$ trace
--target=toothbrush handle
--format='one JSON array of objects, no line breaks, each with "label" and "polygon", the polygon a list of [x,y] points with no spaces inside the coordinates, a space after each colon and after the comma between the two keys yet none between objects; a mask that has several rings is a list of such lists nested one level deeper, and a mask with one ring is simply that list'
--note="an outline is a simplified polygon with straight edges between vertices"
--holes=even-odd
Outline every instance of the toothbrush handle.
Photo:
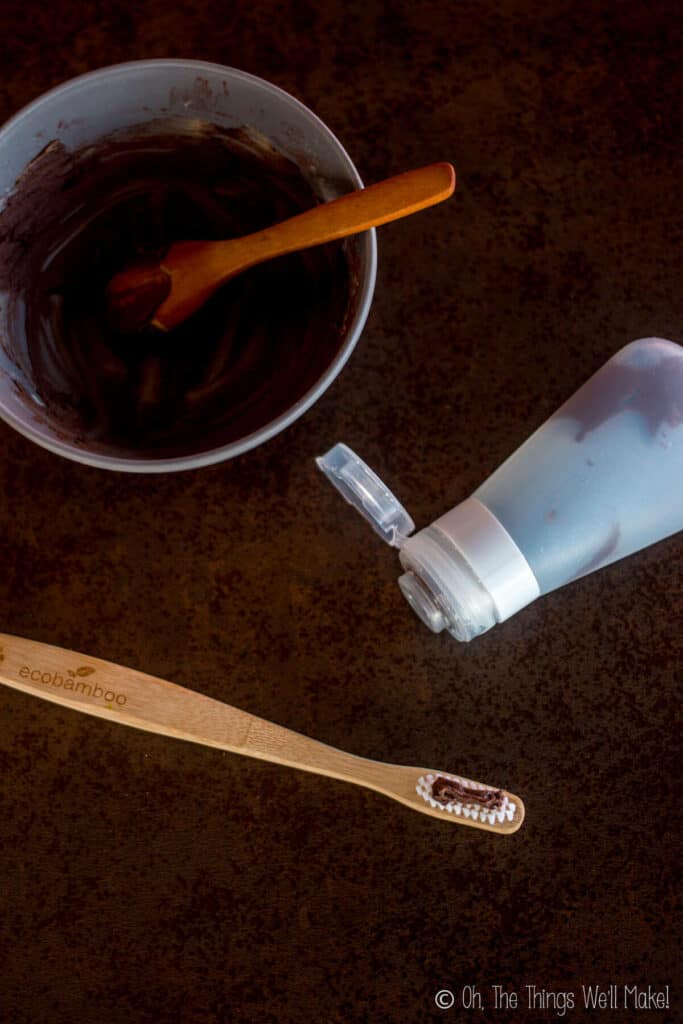
[{"label": "toothbrush handle", "polygon": [[331,747],[227,704],[170,682],[87,655],[6,634],[0,634],[0,682],[12,687],[72,709],[132,727],[331,776],[352,781],[362,767],[375,763]]},{"label": "toothbrush handle", "polygon": [[192,740],[225,749],[239,749],[248,733],[251,716],[205,696],[149,675],[87,655],[18,637],[0,634],[0,681],[12,687],[75,710],[151,732]]}]

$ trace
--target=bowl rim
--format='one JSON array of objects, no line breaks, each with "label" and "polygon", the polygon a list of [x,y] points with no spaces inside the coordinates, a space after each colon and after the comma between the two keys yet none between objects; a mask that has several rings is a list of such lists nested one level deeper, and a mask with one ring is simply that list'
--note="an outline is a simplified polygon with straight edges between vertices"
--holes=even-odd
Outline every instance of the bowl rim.
[{"label": "bowl rim", "polygon": [[[108,470],[136,473],[160,473],[198,469],[234,458],[268,441],[299,419],[326,391],[344,368],[359,340],[371,307],[377,275],[377,244],[376,229],[372,228],[358,236],[362,246],[362,257],[365,269],[361,279],[353,316],[346,330],[344,342],[323,374],[297,402],[264,426],[240,439],[196,454],[171,457],[150,458],[116,455],[84,450],[76,444],[54,437],[47,437],[0,402],[0,417],[20,434],[47,450],[82,464]],[[312,110],[291,94],[263,78],[230,66],[195,59],[157,58],[114,63],[74,77],[39,95],[21,108],[0,127],[0,147],[8,136],[40,107],[59,99],[95,80],[124,76],[132,70],[177,68],[218,73],[231,79],[250,82],[272,95],[282,104],[298,109],[329,139],[346,167],[349,180],[357,189],[363,188],[363,182],[347,151],[335,134]]]}]

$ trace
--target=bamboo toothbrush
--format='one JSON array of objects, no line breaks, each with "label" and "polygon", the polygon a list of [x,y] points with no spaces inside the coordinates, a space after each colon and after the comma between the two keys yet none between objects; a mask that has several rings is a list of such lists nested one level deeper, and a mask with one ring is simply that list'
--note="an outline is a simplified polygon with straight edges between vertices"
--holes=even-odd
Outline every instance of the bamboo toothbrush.
[{"label": "bamboo toothbrush", "polygon": [[524,806],[519,797],[450,773],[378,762],[344,752],[226,704],[158,678],[80,653],[0,633],[0,682],[71,709],[158,734],[179,738],[357,784],[381,793],[423,813],[449,821],[503,834],[515,833],[524,820]]}]

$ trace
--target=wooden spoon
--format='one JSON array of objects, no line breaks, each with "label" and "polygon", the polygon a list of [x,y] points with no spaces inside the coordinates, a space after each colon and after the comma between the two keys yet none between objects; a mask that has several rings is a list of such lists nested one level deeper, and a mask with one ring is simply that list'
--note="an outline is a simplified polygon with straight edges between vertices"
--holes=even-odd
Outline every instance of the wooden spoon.
[{"label": "wooden spoon", "polygon": [[453,166],[444,162],[407,172],[320,205],[259,232],[227,241],[185,241],[174,243],[160,262],[132,265],[114,275],[107,288],[107,301],[112,318],[127,332],[150,325],[161,330],[169,330],[187,319],[226,281],[249,268],[272,258],[354,234],[413,213],[447,199],[454,192],[455,174]]},{"label": "wooden spoon", "polygon": [[[520,798],[503,790],[490,788],[465,778],[419,768],[374,761],[342,751],[181,686],[97,658],[7,634],[0,634],[0,683],[73,710],[146,731],[185,740],[344,781],[374,790],[428,816],[504,835],[514,833],[522,824],[526,810]],[[453,799],[446,803],[437,786],[453,785]],[[489,806],[492,797],[497,803]]]}]

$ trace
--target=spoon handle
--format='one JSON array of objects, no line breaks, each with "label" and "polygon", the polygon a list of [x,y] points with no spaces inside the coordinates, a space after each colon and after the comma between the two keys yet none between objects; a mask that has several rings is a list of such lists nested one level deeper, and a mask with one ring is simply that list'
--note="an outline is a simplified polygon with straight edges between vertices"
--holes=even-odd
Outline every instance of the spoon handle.
[{"label": "spoon handle", "polygon": [[[189,317],[225,282],[239,273],[270,259],[342,238],[408,215],[447,199],[455,188],[455,171],[451,164],[442,162],[404,173],[322,204],[277,224],[249,235],[225,241],[181,241],[172,245],[160,264],[165,296],[157,307],[150,324],[161,330],[169,330]],[[132,296],[141,295],[148,282],[149,272],[132,266],[117,274],[110,283],[109,292],[115,308],[117,303],[125,310]],[[151,284],[157,289],[158,282],[155,276]],[[146,306],[143,311],[146,322],[148,314]]]},{"label": "spoon handle", "polygon": [[[273,257],[300,250],[354,234],[406,216],[445,200],[453,193],[455,185],[455,171],[450,163],[440,162],[392,177],[363,189],[351,192],[258,232],[239,239],[240,262],[241,266],[252,265]],[[228,256],[236,243],[230,241],[216,243],[215,253]]]},{"label": "spoon handle", "polygon": [[119,322],[128,334],[150,325],[163,331],[173,328],[197,311],[223,283],[240,273],[267,260],[345,237],[411,214],[447,199],[455,189],[455,171],[450,163],[441,162],[401,174],[319,205],[284,221],[249,235],[222,241],[187,240],[173,243],[159,265],[132,265],[115,274],[107,288],[108,306],[115,322]]},{"label": "spoon handle", "polygon": [[214,699],[150,675],[86,655],[7,634],[0,634],[0,683],[63,706],[130,727],[193,742],[360,785],[379,792],[425,814],[505,835],[517,831],[525,815],[521,799],[506,793],[512,812],[495,819],[486,815],[466,816],[449,813],[419,791],[429,776],[428,770],[369,760],[332,747]]}]

